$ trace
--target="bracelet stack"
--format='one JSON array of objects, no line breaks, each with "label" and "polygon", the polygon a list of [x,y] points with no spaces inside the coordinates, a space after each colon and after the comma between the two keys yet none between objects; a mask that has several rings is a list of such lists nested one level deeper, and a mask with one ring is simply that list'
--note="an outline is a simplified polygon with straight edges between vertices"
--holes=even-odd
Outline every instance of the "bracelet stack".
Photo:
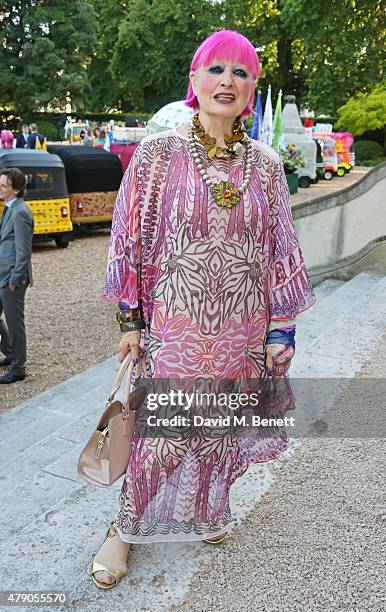
[{"label": "bracelet stack", "polygon": [[140,306],[137,308],[132,309],[126,308],[123,311],[120,304],[120,311],[115,314],[114,319],[118,324],[119,322],[121,332],[126,332],[140,330],[146,328],[145,322],[143,319]]},{"label": "bracelet stack", "polygon": [[296,334],[295,326],[284,328],[279,328],[272,330],[268,333],[266,341],[266,345],[273,344],[289,344],[295,351],[295,332]]}]

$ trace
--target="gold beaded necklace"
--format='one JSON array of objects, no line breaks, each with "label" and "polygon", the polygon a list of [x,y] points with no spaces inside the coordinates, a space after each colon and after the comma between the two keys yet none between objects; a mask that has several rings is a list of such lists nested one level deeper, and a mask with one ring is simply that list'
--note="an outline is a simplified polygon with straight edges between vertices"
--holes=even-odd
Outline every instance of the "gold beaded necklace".
[{"label": "gold beaded necklace", "polygon": [[[201,158],[200,154],[197,149],[197,141],[201,141],[194,131],[194,117],[189,126],[189,142],[191,155],[204,182],[208,188],[218,206],[230,209],[237,205],[246,189],[250,180],[252,172],[252,149],[250,139],[245,135],[246,158],[245,163],[245,176],[240,186],[236,187],[233,182],[225,181],[218,183],[214,183],[209,176]],[[244,148],[240,141],[234,141],[241,146],[241,154],[244,152]],[[216,155],[213,152],[212,158]]]},{"label": "gold beaded necklace", "polygon": [[216,138],[211,137],[206,133],[197,113],[192,119],[191,125],[193,133],[198,141],[205,149],[209,158],[217,157],[220,158],[230,158],[236,155],[242,155],[243,151],[242,143],[246,135],[243,124],[239,116],[234,122],[231,135],[224,135],[224,142],[227,144],[226,148],[217,146],[216,142]]}]

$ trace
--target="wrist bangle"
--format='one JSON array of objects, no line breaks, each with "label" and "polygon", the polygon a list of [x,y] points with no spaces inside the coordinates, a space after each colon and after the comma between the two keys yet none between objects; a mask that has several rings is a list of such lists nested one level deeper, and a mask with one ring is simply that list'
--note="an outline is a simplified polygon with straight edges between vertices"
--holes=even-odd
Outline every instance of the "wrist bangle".
[{"label": "wrist bangle", "polygon": [[129,308],[125,303],[119,302],[119,311],[115,314],[115,320],[119,323],[124,323],[137,320],[139,319],[143,319],[142,306],[141,300],[139,301],[138,306],[134,308]]},{"label": "wrist bangle", "polygon": [[138,319],[138,320],[120,323],[120,328],[121,332],[125,332],[134,331],[138,330],[145,329],[146,325],[145,326],[145,321],[143,320]]},{"label": "wrist bangle", "polygon": [[120,324],[125,323],[133,322],[137,320],[141,320],[142,318],[140,311],[136,309],[137,310],[132,310],[128,312],[122,312],[120,311],[115,314],[114,319],[114,320]]},{"label": "wrist bangle", "polygon": [[266,341],[266,345],[273,344],[289,344],[295,350],[295,328],[289,332],[282,329],[275,329],[270,331],[267,335]]}]

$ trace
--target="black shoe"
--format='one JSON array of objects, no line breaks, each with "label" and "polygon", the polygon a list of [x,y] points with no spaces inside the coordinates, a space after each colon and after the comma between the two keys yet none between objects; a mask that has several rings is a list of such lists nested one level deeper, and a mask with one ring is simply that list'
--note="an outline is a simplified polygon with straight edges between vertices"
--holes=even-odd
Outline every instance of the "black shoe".
[{"label": "black shoe", "polygon": [[21,381],[25,379],[26,375],[21,373],[13,372],[11,370],[1,377],[0,378],[0,384],[9,384],[17,381]]},{"label": "black shoe", "polygon": [[12,362],[9,358],[5,357],[1,360],[0,361],[0,367],[5,367],[10,366]]}]

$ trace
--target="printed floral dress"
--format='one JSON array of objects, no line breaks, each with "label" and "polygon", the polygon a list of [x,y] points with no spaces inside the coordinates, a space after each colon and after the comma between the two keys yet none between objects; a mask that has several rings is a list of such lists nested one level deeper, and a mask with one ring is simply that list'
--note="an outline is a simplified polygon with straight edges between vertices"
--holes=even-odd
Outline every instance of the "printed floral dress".
[{"label": "printed floral dress", "polygon": [[[115,205],[105,281],[102,297],[109,301],[124,302],[133,309],[141,298],[146,325],[142,341],[150,374],[154,378],[192,378],[206,376],[215,379],[258,379],[265,376],[265,341],[270,321],[291,319],[312,305],[315,299],[293,225],[286,179],[280,158],[271,148],[253,140],[253,169],[250,182],[239,203],[231,209],[218,206],[198,172],[190,153],[188,139],[174,130],[144,138],[138,147],[124,176]],[[234,480],[245,472],[251,462],[263,462],[274,459],[287,447],[286,434],[277,435],[243,438],[224,435],[215,439],[197,436],[180,443],[172,439],[134,437],[132,454],[121,492],[117,526],[121,538],[129,542],[196,540],[220,536],[230,525],[229,490]],[[207,172],[216,182],[229,181],[239,186],[243,180],[244,160],[238,156],[234,160],[212,159]]]}]

